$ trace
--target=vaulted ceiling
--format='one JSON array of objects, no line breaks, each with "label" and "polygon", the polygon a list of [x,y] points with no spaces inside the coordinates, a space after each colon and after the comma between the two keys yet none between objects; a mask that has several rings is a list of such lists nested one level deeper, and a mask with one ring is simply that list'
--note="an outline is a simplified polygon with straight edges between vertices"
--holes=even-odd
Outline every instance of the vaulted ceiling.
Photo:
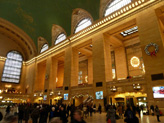
[{"label": "vaulted ceiling", "polygon": [[73,9],[77,8],[81,8],[89,12],[92,16],[95,21],[99,18],[99,14],[100,0],[0,0],[0,17],[9,21],[17,26],[28,34],[33,40],[36,46],[37,44],[37,38],[40,36],[44,37],[49,43],[51,46],[51,29],[53,24],[56,24],[64,28],[68,36],[71,34],[71,17]]}]

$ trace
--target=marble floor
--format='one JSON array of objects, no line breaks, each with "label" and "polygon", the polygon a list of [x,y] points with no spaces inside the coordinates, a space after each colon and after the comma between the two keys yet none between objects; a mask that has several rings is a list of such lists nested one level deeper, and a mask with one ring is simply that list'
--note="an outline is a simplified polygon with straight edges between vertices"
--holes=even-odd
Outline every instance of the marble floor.
[{"label": "marble floor", "polygon": [[[84,119],[86,122],[87,123],[106,123],[106,113],[98,114],[100,113],[95,113],[94,115],[94,112],[92,117],[88,117]],[[142,123],[158,123],[156,117],[157,116],[145,115],[141,115],[141,118],[139,118],[139,122]],[[124,120],[122,119],[118,119],[120,120],[116,120],[116,123],[124,123]],[[161,123],[164,123],[164,116],[162,116],[160,117]],[[5,114],[5,110],[0,109],[0,110],[3,114],[4,115]],[[32,123],[31,118],[28,123]],[[0,121],[0,123],[6,123],[1,121]]]},{"label": "marble floor", "polygon": [[[101,113],[103,114],[96,113],[95,115],[94,113],[92,117],[87,117],[89,118],[83,119],[88,123],[106,123],[106,113]],[[142,123],[158,123],[156,117],[157,116],[145,115],[141,115],[141,118],[139,118],[139,122]],[[118,119],[120,120],[116,120],[116,123],[124,123],[124,120],[122,119]],[[160,117],[161,123],[164,123],[164,116],[162,116]]]}]

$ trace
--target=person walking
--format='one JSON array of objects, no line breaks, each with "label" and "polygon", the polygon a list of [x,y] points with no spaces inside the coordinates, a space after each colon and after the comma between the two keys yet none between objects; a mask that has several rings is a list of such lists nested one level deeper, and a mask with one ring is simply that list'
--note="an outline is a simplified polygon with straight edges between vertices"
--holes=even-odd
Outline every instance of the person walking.
[{"label": "person walking", "polygon": [[127,108],[125,112],[124,117],[125,117],[124,122],[129,123],[134,123],[134,116],[135,116],[133,112],[130,107],[131,106],[127,106]]},{"label": "person walking", "polygon": [[9,104],[8,107],[6,109],[6,113],[5,118],[8,114],[9,115],[11,109]]},{"label": "person walking", "polygon": [[121,105],[118,107],[118,112],[121,119],[123,118],[122,113],[123,115],[123,109]]},{"label": "person walking", "polygon": [[94,113],[96,113],[96,105],[95,103],[93,107]]},{"label": "person walking", "polygon": [[24,115],[23,120],[26,122],[24,123],[28,123],[30,113],[30,109],[28,105],[26,105],[26,108],[25,106],[23,113],[24,111]]},{"label": "person walking", "polygon": [[32,112],[31,114],[32,122],[33,123],[38,123],[38,121],[40,110],[38,105]]},{"label": "person walking", "polygon": [[60,114],[60,119],[64,122],[62,123],[67,123],[68,122],[67,118],[67,114],[65,110],[64,111],[64,107],[61,107]]},{"label": "person walking", "polygon": [[93,107],[91,104],[89,111],[90,111],[90,115],[92,118]]},{"label": "person walking", "polygon": [[157,117],[157,121],[160,122],[159,118],[160,114],[160,111],[157,105],[156,104],[155,112]]},{"label": "person walking", "polygon": [[140,119],[140,113],[141,111],[139,105],[137,105],[136,110],[139,116]]},{"label": "person walking", "polygon": [[83,109],[83,117],[87,118],[87,108],[84,104]]},{"label": "person walking", "polygon": [[150,109],[152,116],[154,116],[154,106],[152,105],[151,104]]},{"label": "person walking", "polygon": [[116,110],[112,107],[114,106],[110,106],[107,112],[107,122],[114,123],[116,123],[116,117],[115,119]]},{"label": "person walking", "polygon": [[1,112],[0,113],[0,122],[3,118],[3,116]]},{"label": "person walking", "polygon": [[18,110],[18,123],[22,123],[23,118],[24,114],[23,106],[21,105],[19,105]]},{"label": "person walking", "polygon": [[99,105],[98,110],[101,115],[102,109],[102,108],[100,104]]}]

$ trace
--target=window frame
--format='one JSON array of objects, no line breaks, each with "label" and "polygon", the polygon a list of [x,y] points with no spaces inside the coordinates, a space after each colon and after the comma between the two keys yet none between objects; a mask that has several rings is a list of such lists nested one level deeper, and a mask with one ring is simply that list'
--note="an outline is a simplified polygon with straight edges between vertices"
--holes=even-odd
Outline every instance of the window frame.
[{"label": "window frame", "polygon": [[[91,18],[87,17],[88,18],[83,18],[77,23],[75,28],[74,29],[74,33],[72,34],[75,34],[79,32],[92,25],[92,20]],[[79,27],[79,24],[84,20],[86,19],[90,20],[91,24],[91,25],[89,25],[86,27],[77,32],[76,31],[77,27]]]},{"label": "window frame", "polygon": [[[19,69],[20,71],[19,79],[18,83],[16,82],[10,82],[4,81],[2,80],[3,78],[4,71],[6,64],[6,60],[7,62],[8,56],[6,59],[4,64],[3,71],[1,76],[1,82],[6,83],[16,84],[20,84],[22,73],[23,63],[23,59],[24,59],[22,55],[19,51],[13,50],[12,50],[8,52],[6,56],[10,53],[13,52],[17,52],[17,54],[19,54],[22,58],[21,64],[21,68]],[[14,78],[9,78],[12,79]]]},{"label": "window frame", "polygon": [[[65,33],[63,32],[61,32],[61,34],[60,32],[54,41],[54,45],[56,45],[60,43],[67,39],[67,37]],[[56,42],[59,36],[61,35],[64,34],[66,38],[58,43],[56,44]]]},{"label": "window frame", "polygon": [[[41,48],[40,51],[40,53],[42,53],[49,49],[49,46],[48,43],[44,43]],[[47,49],[42,52],[41,51],[46,44],[47,44],[48,48],[48,49]]]},{"label": "window frame", "polygon": [[[125,5],[124,5],[120,8],[112,12],[107,15],[105,15],[107,10],[109,9],[110,4],[111,4],[116,0],[113,0],[109,2],[105,8],[105,9],[103,13],[103,17],[106,17],[119,10],[124,7],[133,2],[133,0],[131,0],[131,2]],[[110,9],[112,7],[111,5]],[[119,0],[122,1],[124,0]],[[115,5],[117,5],[116,3]]]}]

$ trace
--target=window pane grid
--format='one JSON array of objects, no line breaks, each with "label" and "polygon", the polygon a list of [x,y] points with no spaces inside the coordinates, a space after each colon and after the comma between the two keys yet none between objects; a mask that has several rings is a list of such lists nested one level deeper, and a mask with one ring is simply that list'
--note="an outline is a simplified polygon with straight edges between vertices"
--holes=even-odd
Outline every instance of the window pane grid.
[{"label": "window pane grid", "polygon": [[132,0],[115,0],[111,3],[110,3],[106,9],[104,16],[107,16],[112,13],[118,10],[132,2]]},{"label": "window pane grid", "polygon": [[13,52],[9,52],[7,55],[7,59],[6,59],[4,68],[2,77],[2,81],[6,82],[19,83],[21,73],[22,63],[23,60],[21,55],[17,52],[15,51],[11,51]]},{"label": "window pane grid", "polygon": [[121,35],[125,37],[126,36],[127,36],[136,32],[138,32],[138,26],[136,26],[134,27],[129,29],[125,31],[121,32]]},{"label": "window pane grid", "polygon": [[91,19],[87,18],[83,19],[82,21],[80,21],[75,30],[75,34],[76,33],[84,29],[92,24]]},{"label": "window pane grid", "polygon": [[42,48],[41,49],[40,53],[41,53],[45,51],[49,48],[48,44],[44,44]]},{"label": "window pane grid", "polygon": [[62,34],[59,34],[55,42],[55,45],[61,42],[66,39],[66,35],[64,33],[60,33]]}]

